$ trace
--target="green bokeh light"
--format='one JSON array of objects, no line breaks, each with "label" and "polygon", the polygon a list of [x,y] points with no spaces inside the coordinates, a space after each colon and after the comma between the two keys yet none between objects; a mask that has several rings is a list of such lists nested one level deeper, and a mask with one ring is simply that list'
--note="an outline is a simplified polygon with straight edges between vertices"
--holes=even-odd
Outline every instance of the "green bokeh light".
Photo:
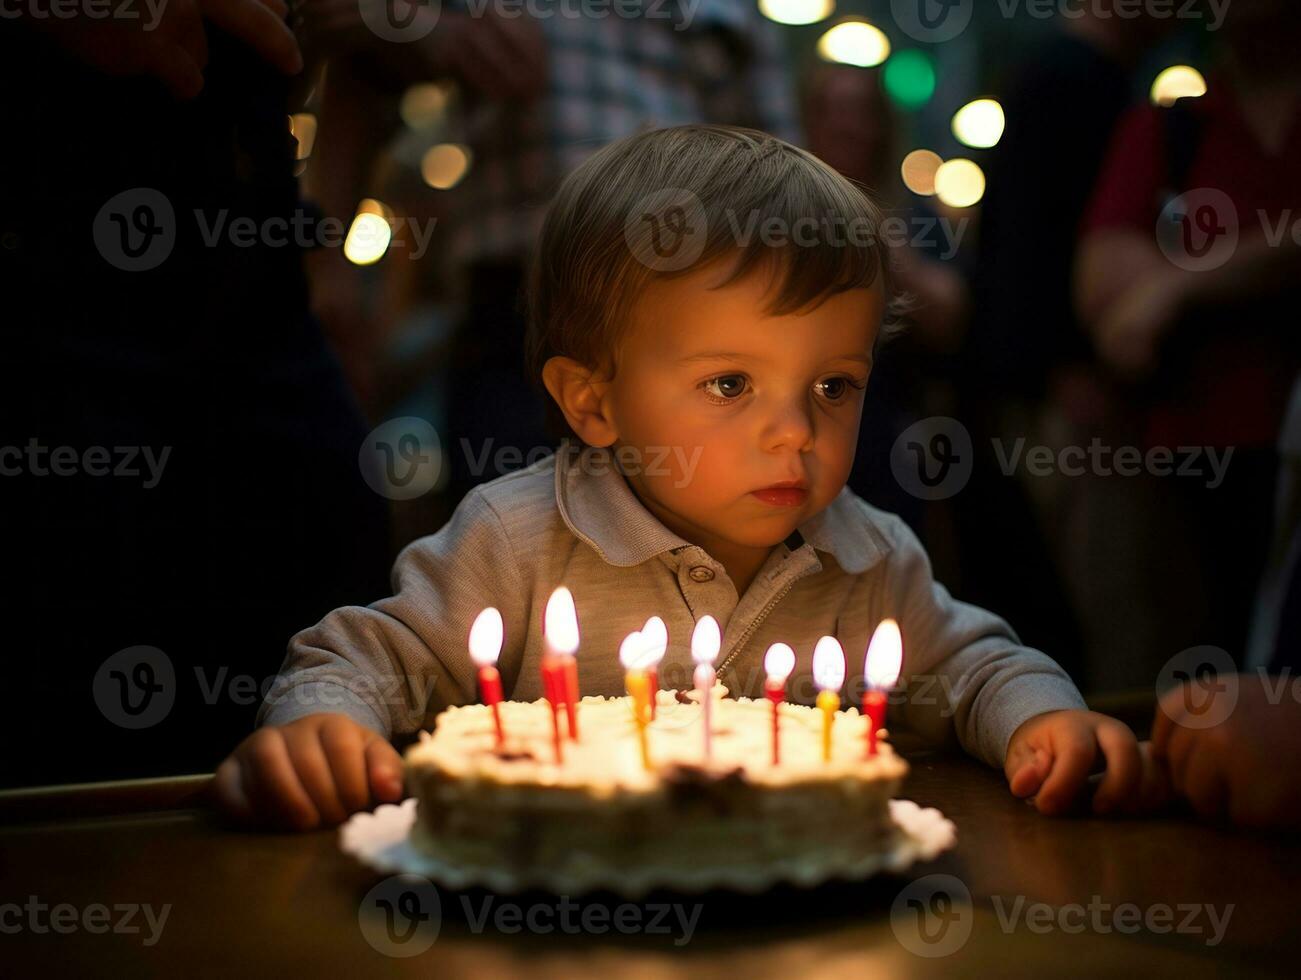
[{"label": "green bokeh light", "polygon": [[887,93],[902,109],[915,110],[927,104],[934,94],[936,86],[936,73],[931,56],[920,50],[913,49],[896,52],[887,62],[884,68],[884,82]]}]

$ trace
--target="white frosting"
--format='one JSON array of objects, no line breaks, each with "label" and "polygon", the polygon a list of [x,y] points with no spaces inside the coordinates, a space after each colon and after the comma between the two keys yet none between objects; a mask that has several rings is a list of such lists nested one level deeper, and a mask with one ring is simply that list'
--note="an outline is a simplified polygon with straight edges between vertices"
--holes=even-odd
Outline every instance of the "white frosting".
[{"label": "white frosting", "polygon": [[596,796],[657,791],[663,785],[661,770],[677,765],[703,767],[721,775],[739,767],[746,782],[770,786],[900,778],[908,768],[883,739],[878,739],[878,753],[868,758],[865,747],[866,721],[855,708],[833,712],[831,760],[823,761],[823,713],[819,708],[783,703],[779,706],[780,757],[777,766],[772,765],[770,701],[728,697],[725,685],[713,687],[711,761],[705,766],[702,710],[695,690],[688,693],[691,703],[680,703],[674,691],[658,691],[656,720],[646,727],[651,770],[643,764],[630,697],[584,697],[577,706],[579,741],[569,739],[563,706],[560,710],[563,763],[556,765],[551,705],[545,700],[499,704],[505,738],[502,754],[498,754],[492,708],[477,704],[449,708],[437,717],[434,733],[422,732],[418,743],[407,750],[406,765],[417,771],[435,770],[452,779],[478,779],[499,783],[582,788]]}]

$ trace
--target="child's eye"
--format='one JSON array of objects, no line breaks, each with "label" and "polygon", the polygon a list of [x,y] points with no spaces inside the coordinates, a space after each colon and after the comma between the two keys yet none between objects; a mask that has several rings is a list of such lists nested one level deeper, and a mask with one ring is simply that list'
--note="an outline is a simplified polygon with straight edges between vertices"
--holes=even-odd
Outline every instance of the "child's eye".
[{"label": "child's eye", "polygon": [[818,383],[814,387],[821,391],[824,397],[829,401],[834,403],[844,400],[848,394],[849,389],[862,390],[866,388],[866,381],[859,382],[849,377],[840,376],[826,379]]},{"label": "child's eye", "polygon": [[738,399],[746,390],[746,378],[742,375],[724,375],[704,381],[700,386],[717,403],[724,403]]}]

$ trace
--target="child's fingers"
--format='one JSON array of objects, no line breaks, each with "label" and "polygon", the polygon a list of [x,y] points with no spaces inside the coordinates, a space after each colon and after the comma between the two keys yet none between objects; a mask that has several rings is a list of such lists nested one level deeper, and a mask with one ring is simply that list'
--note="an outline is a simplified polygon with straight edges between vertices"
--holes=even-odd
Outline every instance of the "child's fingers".
[{"label": "child's fingers", "polygon": [[1047,758],[1043,753],[1031,752],[1022,756],[1023,760],[1009,775],[1009,787],[1014,796],[1021,798],[1029,797],[1040,789],[1049,768]]},{"label": "child's fingers", "polygon": [[245,788],[242,768],[236,757],[232,756],[224,760],[217,768],[213,782],[213,792],[219,808],[229,817],[239,823],[250,823],[254,816],[252,806]]},{"label": "child's fingers", "polygon": [[1051,767],[1036,799],[1036,807],[1044,814],[1057,814],[1065,812],[1071,807],[1085,782],[1095,761],[1097,750],[1097,743],[1092,730],[1073,727],[1050,734],[1052,749]]},{"label": "child's fingers", "polygon": [[365,744],[362,732],[356,724],[345,718],[335,718],[324,723],[320,730],[320,739],[332,772],[335,786],[340,802],[348,814],[370,807],[371,795],[366,768]]},{"label": "child's fingers", "polygon": [[397,752],[387,740],[376,734],[366,745],[366,766],[372,792],[375,799],[381,801],[394,801],[401,798],[403,790],[402,761]]},{"label": "child's fingers", "polygon": [[318,727],[293,727],[286,729],[285,736],[294,768],[303,787],[307,792],[321,818],[326,824],[333,825],[342,821],[346,815],[340,802],[334,783],[333,773],[321,742]]},{"label": "child's fingers", "polygon": [[255,812],[279,823],[303,830],[314,828],[320,822],[320,816],[312,800],[302,785],[291,761],[287,745],[281,730],[273,727],[262,729],[258,734],[262,736],[251,741],[243,761],[249,772],[248,788]]},{"label": "child's fingers", "polygon": [[1102,814],[1111,812],[1133,796],[1142,779],[1143,767],[1136,738],[1128,727],[1118,722],[1102,722],[1096,730],[1096,739],[1106,761],[1106,772],[1093,798],[1092,807],[1095,813]]}]

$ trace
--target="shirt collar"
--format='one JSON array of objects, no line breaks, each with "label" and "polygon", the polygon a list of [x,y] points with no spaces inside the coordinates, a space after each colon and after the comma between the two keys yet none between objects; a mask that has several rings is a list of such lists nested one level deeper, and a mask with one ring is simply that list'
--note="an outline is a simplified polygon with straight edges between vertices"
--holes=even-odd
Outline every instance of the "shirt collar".
[{"label": "shirt collar", "polygon": [[[592,547],[606,562],[618,566],[634,566],[664,552],[692,546],[668,528],[641,503],[624,478],[609,451],[566,441],[556,452],[555,485],[557,505],[563,520],[574,534]],[[792,553],[806,546],[831,555],[846,573],[857,574],[872,566],[891,549],[884,535],[876,528],[849,488],[845,487],[826,509],[798,526],[784,542]]]}]

